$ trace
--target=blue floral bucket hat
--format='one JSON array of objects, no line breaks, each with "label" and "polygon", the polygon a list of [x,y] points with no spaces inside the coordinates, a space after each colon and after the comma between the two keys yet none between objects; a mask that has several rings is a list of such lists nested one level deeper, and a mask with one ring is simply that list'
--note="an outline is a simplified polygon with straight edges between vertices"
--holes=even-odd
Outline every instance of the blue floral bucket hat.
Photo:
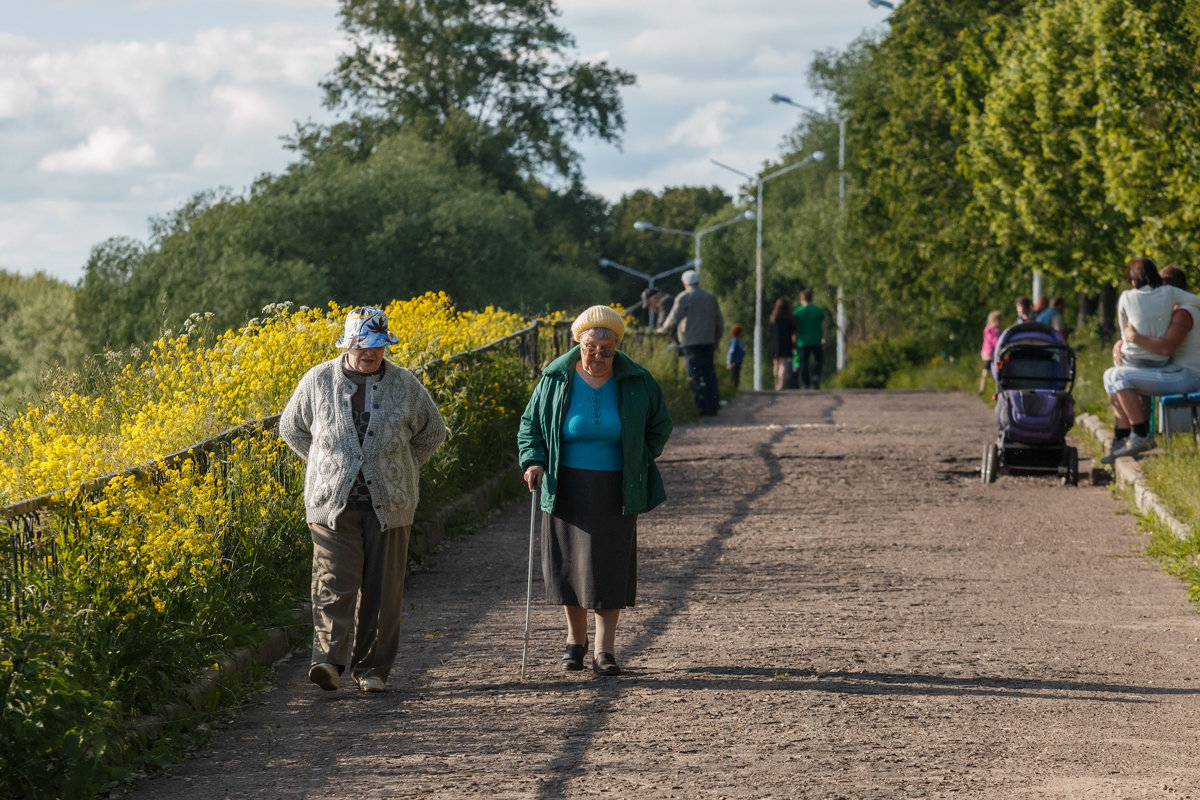
[{"label": "blue floral bucket hat", "polygon": [[349,349],[365,349],[393,345],[399,341],[397,337],[389,331],[387,314],[381,309],[367,306],[355,308],[346,315],[343,336],[335,343],[339,347]]}]

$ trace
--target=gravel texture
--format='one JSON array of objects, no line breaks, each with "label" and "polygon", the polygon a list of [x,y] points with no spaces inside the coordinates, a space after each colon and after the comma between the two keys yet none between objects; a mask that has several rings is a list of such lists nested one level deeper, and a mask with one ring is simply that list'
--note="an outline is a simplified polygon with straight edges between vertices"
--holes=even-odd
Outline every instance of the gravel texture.
[{"label": "gravel texture", "polygon": [[[1002,477],[989,486],[978,480],[980,453],[996,432],[989,408],[961,393],[865,392],[744,393],[711,422],[678,428],[661,460],[669,503],[640,519],[639,605],[623,613],[617,652],[626,674],[614,679],[559,671],[565,627],[561,610],[541,604],[537,577],[526,681],[520,683],[529,503],[509,504],[474,535],[447,543],[411,582],[401,652],[388,693],[322,692],[306,680],[306,652],[279,664],[272,688],[214,734],[206,749],[130,790],[130,798],[578,798],[1064,798],[1200,798],[1196,729],[1200,715],[1200,622],[1181,585],[1141,553],[1146,541],[1108,488],[1065,487],[1051,477]],[[1092,466],[1081,452],[1081,475]]]}]

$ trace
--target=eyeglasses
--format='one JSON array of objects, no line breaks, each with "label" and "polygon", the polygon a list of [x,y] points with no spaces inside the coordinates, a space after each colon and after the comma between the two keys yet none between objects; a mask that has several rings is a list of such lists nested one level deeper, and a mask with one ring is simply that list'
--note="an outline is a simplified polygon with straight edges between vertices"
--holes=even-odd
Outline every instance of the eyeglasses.
[{"label": "eyeglasses", "polygon": [[618,350],[614,349],[611,349],[588,346],[582,346],[582,351],[591,356],[597,356],[604,359],[613,358]]}]

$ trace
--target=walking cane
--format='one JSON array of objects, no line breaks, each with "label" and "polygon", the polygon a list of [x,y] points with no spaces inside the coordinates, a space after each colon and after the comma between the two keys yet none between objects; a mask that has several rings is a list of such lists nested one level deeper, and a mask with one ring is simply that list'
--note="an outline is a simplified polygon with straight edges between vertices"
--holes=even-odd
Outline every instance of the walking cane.
[{"label": "walking cane", "polygon": [[521,666],[521,681],[525,681],[530,620],[532,591],[535,529],[539,508],[539,500],[540,484],[538,489],[531,493],[531,509],[527,582],[527,601],[525,617],[525,627]]}]

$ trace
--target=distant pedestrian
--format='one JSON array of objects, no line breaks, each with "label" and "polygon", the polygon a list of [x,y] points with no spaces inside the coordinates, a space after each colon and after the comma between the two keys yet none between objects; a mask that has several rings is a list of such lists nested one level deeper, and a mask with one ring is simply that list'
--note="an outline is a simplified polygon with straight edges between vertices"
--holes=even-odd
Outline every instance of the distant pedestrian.
[{"label": "distant pedestrian", "polygon": [[741,340],[745,328],[740,324],[734,324],[730,330],[730,339],[729,346],[726,356],[726,365],[730,371],[734,389],[740,388],[740,375],[745,356],[745,348]]},{"label": "distant pedestrian", "polygon": [[347,668],[363,692],[383,692],[398,651],[404,583],[410,530],[418,500],[419,468],[443,442],[447,431],[436,404],[413,373],[385,359],[385,349],[399,340],[389,331],[387,315],[376,307],[360,307],[348,312],[338,345],[344,352],[306,372],[283,410],[279,424],[280,437],[306,462],[304,496],[305,515],[313,543],[311,596],[314,631],[309,679],[325,690],[336,690]]},{"label": "distant pedestrian", "polygon": [[1032,303],[1028,297],[1022,296],[1018,296],[1015,301],[1016,319],[1014,324],[1024,322],[1033,321]]},{"label": "distant pedestrian", "polygon": [[615,639],[620,610],[635,605],[637,578],[637,516],[664,502],[666,490],[654,460],[661,454],[673,426],[659,385],[648,371],[617,350],[625,330],[621,316],[611,308],[595,305],[582,313],[572,325],[572,334],[579,345],[547,365],[522,416],[518,436],[519,459],[529,491],[543,490],[539,503],[543,513],[542,566],[548,602],[566,607],[567,638],[562,663],[564,670],[581,670],[588,647],[588,609],[594,610],[595,624],[593,671],[601,675],[618,675],[621,670],[615,658]]},{"label": "distant pedestrian", "polygon": [[825,310],[813,303],[813,293],[811,289],[804,289],[800,295],[800,304],[793,312],[796,328],[796,340],[800,382],[802,388],[819,389],[823,370],[823,351],[826,344],[825,329],[827,317]]},{"label": "distant pedestrian", "polygon": [[980,377],[979,388],[980,395],[985,392],[990,373],[996,345],[1001,332],[1002,313],[997,310],[989,312],[982,336],[982,345],[980,353],[983,361],[983,366]]},{"label": "distant pedestrian", "polygon": [[696,406],[702,416],[716,416],[719,406],[719,395],[714,363],[715,348],[724,331],[724,322],[716,295],[699,288],[700,277],[698,271],[688,270],[683,273],[684,291],[676,296],[673,307],[658,331],[664,334],[682,328],[678,335],[682,351],[685,357]]},{"label": "distant pedestrian", "polygon": [[1048,325],[1053,329],[1066,341],[1068,333],[1064,319],[1065,302],[1062,297],[1056,296],[1051,298],[1047,307],[1035,315],[1035,321]]},{"label": "distant pedestrian", "polygon": [[654,287],[650,287],[642,291],[640,307],[644,313],[647,325],[652,328],[661,323],[669,312],[674,299],[668,294]]},{"label": "distant pedestrian", "polygon": [[777,392],[788,387],[792,369],[793,353],[796,347],[796,327],[789,301],[781,296],[776,301],[769,319],[768,344],[768,357],[772,359],[774,388]]}]

